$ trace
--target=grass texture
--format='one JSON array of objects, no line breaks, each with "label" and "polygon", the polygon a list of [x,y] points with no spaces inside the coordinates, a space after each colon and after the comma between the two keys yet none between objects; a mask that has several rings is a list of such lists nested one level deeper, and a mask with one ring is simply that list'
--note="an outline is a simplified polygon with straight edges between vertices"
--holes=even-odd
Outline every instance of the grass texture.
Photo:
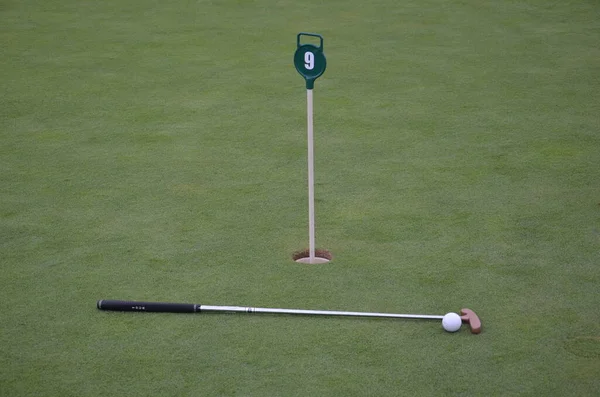
[{"label": "grass texture", "polygon": [[[512,395],[537,396],[594,395],[600,388],[600,183],[600,4],[594,1],[484,0],[267,1],[1,0],[0,5],[0,320],[0,396],[213,396]],[[268,307],[439,314],[470,307],[483,319],[483,334],[445,333],[437,322],[392,320],[208,314],[192,315],[99,312],[94,306],[97,299],[127,299]],[[306,186],[306,104],[304,83],[291,64],[297,32],[322,33],[329,67],[315,85],[315,112],[317,244],[335,255],[330,265],[295,265],[290,255],[308,244]]]}]

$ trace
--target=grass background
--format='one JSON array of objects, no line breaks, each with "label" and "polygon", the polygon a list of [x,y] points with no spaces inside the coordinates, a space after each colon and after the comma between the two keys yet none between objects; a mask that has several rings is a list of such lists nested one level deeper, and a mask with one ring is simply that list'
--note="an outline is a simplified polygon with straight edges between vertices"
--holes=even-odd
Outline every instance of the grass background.
[{"label": "grass background", "polygon": [[[318,1],[71,1],[1,0],[0,5],[0,319],[0,396],[212,395],[594,395],[600,388],[599,264],[600,254],[600,117],[600,5],[595,1],[490,0]],[[137,314],[98,312],[96,299],[134,299],[227,305],[440,314],[469,306],[481,316],[483,334],[444,333],[436,322],[265,316]],[[307,246],[305,107],[304,83],[291,64],[297,32],[313,31],[324,35],[328,69],[315,86],[317,243],[333,252],[335,261],[319,267],[292,263],[291,253]]]}]

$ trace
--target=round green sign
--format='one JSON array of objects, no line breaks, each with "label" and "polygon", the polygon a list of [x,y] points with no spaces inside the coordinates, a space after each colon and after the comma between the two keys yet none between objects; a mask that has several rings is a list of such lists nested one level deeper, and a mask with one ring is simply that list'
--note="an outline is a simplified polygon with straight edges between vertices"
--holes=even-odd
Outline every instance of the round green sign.
[{"label": "round green sign", "polygon": [[[307,33],[299,33],[297,40],[297,49],[294,55],[294,64],[299,74],[305,77],[307,89],[314,89],[314,81],[323,74],[326,68],[326,59],[323,50],[323,38],[319,35]],[[316,37],[320,38],[320,45],[318,46],[311,44],[300,44],[300,37],[304,35]]]}]

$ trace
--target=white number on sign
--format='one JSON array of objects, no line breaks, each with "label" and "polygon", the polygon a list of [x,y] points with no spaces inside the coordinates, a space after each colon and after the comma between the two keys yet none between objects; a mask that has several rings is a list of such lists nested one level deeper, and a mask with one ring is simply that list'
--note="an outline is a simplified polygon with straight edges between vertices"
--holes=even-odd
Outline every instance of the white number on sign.
[{"label": "white number on sign", "polygon": [[314,67],[314,54],[311,52],[306,52],[304,56],[305,65],[304,65],[307,70],[312,70]]}]

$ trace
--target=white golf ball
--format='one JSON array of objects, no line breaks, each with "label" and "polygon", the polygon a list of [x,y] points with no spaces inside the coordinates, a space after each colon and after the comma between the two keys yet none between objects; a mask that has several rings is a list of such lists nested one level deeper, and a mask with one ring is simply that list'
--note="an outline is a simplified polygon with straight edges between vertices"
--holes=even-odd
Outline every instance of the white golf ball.
[{"label": "white golf ball", "polygon": [[442,325],[445,331],[450,332],[455,332],[459,330],[461,326],[462,322],[461,317],[456,313],[450,312],[452,313],[448,313],[443,317],[442,321]]}]

